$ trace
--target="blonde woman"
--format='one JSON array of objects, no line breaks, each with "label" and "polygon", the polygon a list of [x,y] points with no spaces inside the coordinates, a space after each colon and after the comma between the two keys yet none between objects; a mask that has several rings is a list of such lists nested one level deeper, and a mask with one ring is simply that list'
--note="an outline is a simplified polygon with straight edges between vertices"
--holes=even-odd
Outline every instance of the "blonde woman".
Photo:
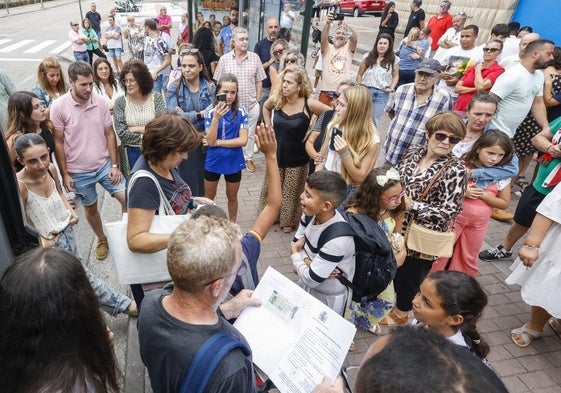
[{"label": "blonde woman", "polygon": [[415,71],[425,55],[424,49],[419,45],[419,41],[421,32],[419,28],[415,27],[410,30],[410,31],[407,37],[401,41],[397,51],[400,60],[399,67],[399,79],[397,87],[403,84],[414,82],[415,75]]},{"label": "blonde woman", "polygon": [[363,182],[374,166],[379,149],[380,139],[372,118],[372,98],[368,89],[362,86],[356,86],[345,89],[339,97],[335,112],[335,116],[327,128],[325,137],[320,156],[325,158],[316,166],[316,170],[325,169],[341,173],[348,184],[347,199],[357,187]]},{"label": "blonde woman", "polygon": [[[273,127],[277,142],[277,159],[281,175],[282,201],[280,213],[280,226],[284,233],[290,233],[297,227],[301,214],[301,208],[299,196],[303,192],[308,170],[309,157],[306,153],[304,139],[309,127],[312,115],[318,116],[331,108],[314,99],[309,98],[312,92],[311,83],[305,69],[298,66],[292,66],[285,69],[278,77],[281,82],[273,92],[268,100],[264,103],[263,116],[265,123]],[[266,176],[259,203],[259,212],[266,205],[268,197],[267,190],[268,176]]]},{"label": "blonde woman", "polygon": [[36,94],[44,107],[47,108],[47,118],[49,115],[50,104],[56,99],[64,94],[68,91],[68,85],[65,80],[61,65],[54,57],[49,57],[42,60],[37,69],[37,85],[32,88],[32,92]]}]

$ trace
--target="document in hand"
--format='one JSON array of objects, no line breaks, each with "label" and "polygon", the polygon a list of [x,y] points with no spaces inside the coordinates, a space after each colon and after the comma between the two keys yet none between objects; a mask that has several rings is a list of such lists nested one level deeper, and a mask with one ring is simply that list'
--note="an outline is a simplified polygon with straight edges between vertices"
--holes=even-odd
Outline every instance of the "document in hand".
[{"label": "document in hand", "polygon": [[266,373],[282,393],[309,393],[327,376],[333,381],[337,376],[356,332],[355,326],[346,320],[277,271],[269,267],[256,288],[253,295],[262,301],[262,307],[247,307],[233,325],[246,337],[253,353],[253,361],[262,371]]}]

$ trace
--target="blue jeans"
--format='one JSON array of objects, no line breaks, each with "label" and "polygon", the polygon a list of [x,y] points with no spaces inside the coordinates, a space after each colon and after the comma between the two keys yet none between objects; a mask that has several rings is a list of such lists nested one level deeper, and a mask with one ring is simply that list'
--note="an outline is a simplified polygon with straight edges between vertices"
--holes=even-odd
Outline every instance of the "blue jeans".
[{"label": "blue jeans", "polygon": [[73,52],[75,60],[78,61],[83,61],[89,63],[89,55],[87,51],[83,52]]},{"label": "blue jeans", "polygon": [[[93,289],[101,308],[110,315],[114,316],[125,311],[131,302],[131,299],[124,295],[117,292],[107,285],[107,283],[94,275],[83,262],[82,263],[84,268],[89,282]],[[72,227],[69,224],[60,234],[56,247],[70,252],[82,261],[81,256],[77,249],[76,236]]]},{"label": "blue jeans", "polygon": [[373,109],[372,113],[374,124],[378,127],[379,120],[383,114],[388,102],[389,98],[389,93],[386,93],[382,90],[372,87],[368,87],[372,97]]}]

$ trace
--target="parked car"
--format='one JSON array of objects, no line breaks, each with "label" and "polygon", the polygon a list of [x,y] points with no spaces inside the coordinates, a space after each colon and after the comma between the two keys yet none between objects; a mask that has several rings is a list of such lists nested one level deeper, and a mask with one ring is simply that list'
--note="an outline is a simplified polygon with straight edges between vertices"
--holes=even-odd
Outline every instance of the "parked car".
[{"label": "parked car", "polygon": [[6,268],[11,264],[14,257],[39,245],[39,237],[36,230],[25,224],[21,200],[19,195],[19,191],[15,174],[9,158],[8,151],[4,138],[0,136],[0,242],[0,277],[2,276]]},{"label": "parked car", "polygon": [[356,17],[366,14],[371,14],[381,16],[383,10],[386,5],[386,0],[372,0],[356,1],[340,0],[338,7],[340,13],[352,14],[355,18]]}]

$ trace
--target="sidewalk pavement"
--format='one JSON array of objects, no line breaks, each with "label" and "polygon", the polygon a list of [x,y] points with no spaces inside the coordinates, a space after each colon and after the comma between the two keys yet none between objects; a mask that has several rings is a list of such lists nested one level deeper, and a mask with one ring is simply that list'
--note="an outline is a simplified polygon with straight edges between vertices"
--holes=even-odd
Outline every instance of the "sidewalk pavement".
[{"label": "sidewalk pavement", "polygon": [[[480,261],[480,272],[478,278],[489,298],[489,303],[478,325],[479,331],[492,347],[488,359],[511,393],[524,392],[561,393],[561,341],[546,325],[543,337],[526,348],[518,348],[510,341],[510,331],[529,321],[530,307],[522,301],[518,285],[510,286],[504,283],[511,261],[486,262]],[[138,342],[135,317],[128,320],[122,315],[116,318],[107,319],[108,326],[115,332],[115,350],[120,366],[125,373],[124,393],[152,392],[138,352]],[[257,170],[253,173],[244,172],[239,193],[239,223],[243,231],[249,231],[255,219],[259,195],[263,182],[265,164],[263,154],[256,154],[255,159]],[[259,264],[259,271],[262,275],[269,265],[293,280],[297,280],[289,256],[289,244],[293,234],[285,234],[276,225],[264,241]],[[85,223],[78,227],[78,245],[85,253],[87,264],[94,273],[125,293],[128,289],[117,284],[110,257],[102,262],[95,260],[95,238]],[[358,331],[355,340],[355,351],[348,353],[345,365],[359,364],[367,348],[378,338],[369,332]],[[483,248],[502,243],[510,224],[491,220]],[[100,190],[99,208],[105,221],[116,221],[120,215],[118,203]],[[40,4],[10,8],[10,14],[40,11]],[[221,181],[216,202],[219,206],[226,208],[224,183]],[[45,7],[60,7],[74,2],[66,0],[55,0],[44,3]],[[384,116],[378,130],[383,141],[388,125],[388,118]],[[508,210],[514,211],[519,199],[514,193]],[[312,67],[313,61],[309,58],[307,63],[310,77],[314,75]],[[356,63],[348,77],[353,78],[356,74]],[[531,178],[533,170],[532,164],[525,175]],[[0,18],[6,16],[6,9],[0,11]],[[82,208],[78,205],[78,212],[83,216]],[[514,256],[519,248],[515,247]]]}]

